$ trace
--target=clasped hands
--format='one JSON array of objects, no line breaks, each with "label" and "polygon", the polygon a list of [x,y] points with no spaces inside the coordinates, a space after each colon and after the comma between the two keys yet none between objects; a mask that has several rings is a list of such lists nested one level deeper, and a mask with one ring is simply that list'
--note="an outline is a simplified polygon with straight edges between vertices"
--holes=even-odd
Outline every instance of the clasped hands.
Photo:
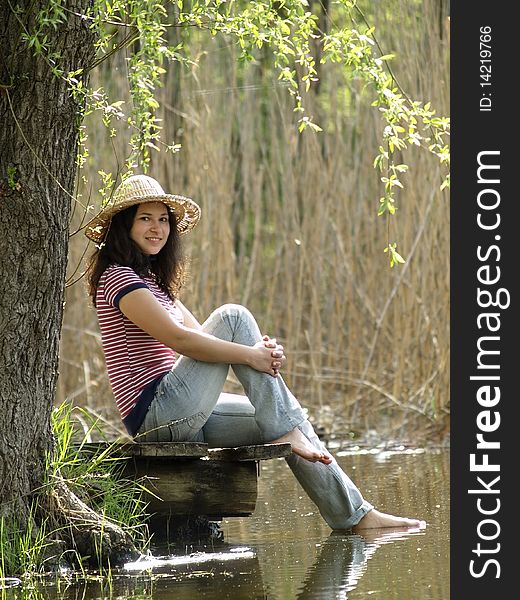
[{"label": "clasped hands", "polygon": [[266,348],[272,349],[271,354],[272,359],[271,366],[274,377],[278,376],[281,367],[286,358],[284,354],[284,349],[282,345],[278,344],[276,338],[271,338],[267,335],[265,335],[261,338]]}]

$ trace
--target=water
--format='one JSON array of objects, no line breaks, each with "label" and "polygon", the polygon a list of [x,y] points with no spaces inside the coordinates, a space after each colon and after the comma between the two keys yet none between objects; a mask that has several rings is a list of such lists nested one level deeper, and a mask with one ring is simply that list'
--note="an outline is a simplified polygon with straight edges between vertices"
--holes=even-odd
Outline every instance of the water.
[{"label": "water", "polygon": [[[347,451],[336,453],[338,460],[358,485],[366,498],[382,511],[425,519],[428,524],[426,530],[409,534],[372,532],[361,535],[332,533],[297,483],[283,460],[264,461],[261,468],[257,508],[253,517],[228,519],[222,522],[224,542],[198,552],[192,548],[177,551],[174,556],[160,556],[157,550],[152,561],[127,566],[125,571],[114,574],[110,585],[100,580],[66,586],[41,588],[30,598],[50,600],[59,598],[85,600],[132,598],[138,600],[230,599],[235,600],[332,600],[336,599],[405,600],[449,600],[449,453],[445,451],[406,450],[400,448],[393,451]],[[8,591],[9,599],[28,597],[19,589]]]}]

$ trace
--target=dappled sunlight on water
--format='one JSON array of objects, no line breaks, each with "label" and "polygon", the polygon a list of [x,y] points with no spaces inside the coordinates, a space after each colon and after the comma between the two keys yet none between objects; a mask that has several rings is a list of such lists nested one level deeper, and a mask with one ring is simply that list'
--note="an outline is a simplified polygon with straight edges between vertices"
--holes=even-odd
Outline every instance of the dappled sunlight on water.
[{"label": "dappled sunlight on water", "polygon": [[204,551],[193,552],[188,555],[180,556],[156,557],[152,556],[146,557],[134,562],[128,563],[124,565],[124,570],[130,572],[144,572],[152,570],[159,573],[159,570],[174,567],[189,565],[199,565],[210,562],[224,562],[234,560],[254,558],[255,554],[252,550],[246,547],[231,548],[228,552],[202,552]]},{"label": "dappled sunlight on water", "polygon": [[404,600],[449,600],[449,453],[445,451],[408,450],[404,448],[366,450],[349,448],[336,451],[339,462],[360,488],[365,497],[382,511],[424,519],[429,523],[425,530],[366,530],[362,535],[331,531],[293,477],[284,460],[263,461],[260,473],[257,508],[253,517],[226,519],[221,523],[225,541],[204,548],[188,547],[175,551],[156,548],[151,556],[127,565],[125,569],[113,573],[111,581],[101,580],[46,586],[31,591],[20,588],[5,591],[1,598],[36,600],[91,600],[131,598],[137,600],[231,599],[236,600],[333,600],[337,599]]}]

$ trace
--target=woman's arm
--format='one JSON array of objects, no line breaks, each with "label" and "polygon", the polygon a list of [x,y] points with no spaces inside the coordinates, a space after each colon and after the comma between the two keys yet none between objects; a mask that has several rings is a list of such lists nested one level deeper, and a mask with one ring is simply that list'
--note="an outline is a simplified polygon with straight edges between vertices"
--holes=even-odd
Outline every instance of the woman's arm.
[{"label": "woman's arm", "polygon": [[178,298],[175,301],[176,306],[180,309],[183,315],[184,319],[184,324],[188,327],[193,329],[197,329],[201,330],[202,326],[194,316],[184,305]]},{"label": "woman's arm", "polygon": [[246,364],[259,371],[268,373],[276,377],[278,370],[273,367],[273,362],[279,362],[280,358],[273,358],[271,349],[265,347],[264,341],[260,341],[252,347],[221,340],[198,329],[194,329],[176,322],[162,306],[148,289],[140,288],[127,293],[120,301],[119,307],[123,314],[140,328],[159,341],[179,353],[201,361],[232,364]]}]

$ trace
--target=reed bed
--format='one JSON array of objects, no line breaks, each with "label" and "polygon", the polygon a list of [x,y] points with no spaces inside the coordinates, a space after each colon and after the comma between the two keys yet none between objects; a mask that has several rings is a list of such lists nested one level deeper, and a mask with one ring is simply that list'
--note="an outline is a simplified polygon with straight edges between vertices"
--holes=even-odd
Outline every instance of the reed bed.
[{"label": "reed bed", "polygon": [[[411,166],[398,201],[399,211],[390,221],[377,215],[381,184],[373,163],[384,127],[367,91],[356,78],[347,80],[339,66],[321,66],[321,83],[306,100],[307,109],[324,132],[299,134],[288,91],[278,82],[266,52],[259,52],[255,65],[238,64],[237,51],[231,40],[177,31],[199,63],[190,69],[172,65],[160,91],[164,141],[183,144],[177,155],[154,153],[150,174],[160,180],[166,190],[191,196],[201,205],[203,218],[185,243],[190,262],[190,278],[180,296],[201,321],[217,306],[226,302],[245,303],[257,317],[262,330],[283,342],[288,357],[283,376],[314,417],[329,433],[352,432],[418,440],[445,440],[449,429],[449,197],[439,189],[442,178],[436,159],[420,151],[404,151],[402,160]],[[387,0],[369,5],[367,15],[385,52],[397,54],[392,67],[404,89],[415,99],[432,102],[439,115],[447,115],[449,106],[449,34],[445,2]],[[121,430],[106,376],[96,319],[81,281],[68,288],[62,343],[58,401],[70,398],[112,424],[116,433]],[[98,169],[115,172],[126,156],[124,144],[128,134],[120,125],[120,135],[112,142],[100,126],[87,121],[92,161],[86,172],[91,187],[80,185],[84,203],[100,204],[95,193]],[[118,56],[97,72],[93,87],[104,86],[114,99],[128,99],[124,80],[125,56]],[[407,264],[390,270],[384,247],[396,239]],[[86,244],[81,233],[71,238],[70,273],[80,264]],[[82,211],[76,210],[72,231],[78,227]]]}]

